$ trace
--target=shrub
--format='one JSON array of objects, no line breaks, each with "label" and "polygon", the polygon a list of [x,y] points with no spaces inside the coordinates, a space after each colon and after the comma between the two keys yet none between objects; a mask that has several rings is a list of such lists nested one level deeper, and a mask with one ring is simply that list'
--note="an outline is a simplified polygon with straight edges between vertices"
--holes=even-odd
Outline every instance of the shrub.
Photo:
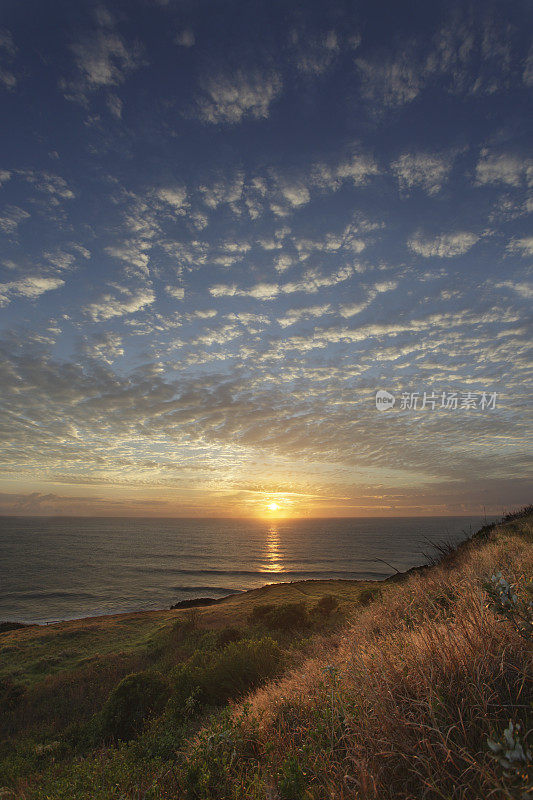
[{"label": "shrub", "polygon": [[226,645],[223,649],[209,655],[197,653],[192,659],[173,670],[172,682],[173,690],[169,705],[169,711],[174,717],[181,718],[191,714],[198,704],[218,705],[230,698],[237,698],[280,672],[283,661],[283,655],[279,646],[271,639],[267,637],[259,640],[243,640]]},{"label": "shrub", "polygon": [[282,764],[278,774],[278,786],[280,797],[284,800],[301,800],[305,795],[305,791],[308,783],[305,771],[299,761],[294,755],[290,755]]},{"label": "shrub", "polygon": [[243,635],[242,631],[237,628],[233,627],[228,627],[221,630],[218,634],[216,640],[216,645],[219,647],[223,647],[230,643],[238,641],[242,639]]},{"label": "shrub", "polygon": [[24,686],[16,683],[9,678],[0,679],[0,711],[3,713],[14,710],[18,706],[19,706],[26,694],[26,690]]},{"label": "shrub", "polygon": [[269,605],[257,606],[249,617],[250,622],[263,625],[270,630],[276,630],[291,631],[300,628],[306,628],[309,624],[309,620],[306,608],[304,602],[299,603],[289,603],[278,605]]},{"label": "shrub", "polygon": [[339,602],[337,597],[331,595],[324,595],[316,604],[313,609],[313,612],[325,617],[329,617],[332,613],[338,609]]},{"label": "shrub", "polygon": [[233,710],[226,708],[212,718],[208,726],[201,730],[188,752],[184,768],[180,776],[180,783],[185,800],[233,800],[238,797],[250,800],[271,796],[272,786],[266,787],[257,769],[257,761],[258,753],[255,746],[258,730],[248,719],[244,728],[243,724],[246,712],[236,717]]},{"label": "shrub", "polygon": [[262,604],[254,607],[252,611],[248,617],[248,621],[253,624],[260,624],[264,623],[266,617],[268,617],[274,609],[276,607],[272,604]]},{"label": "shrub", "polygon": [[490,582],[485,582],[483,586],[489,598],[489,605],[495,613],[508,619],[517,631],[523,638],[528,639],[533,636],[533,602],[523,599],[520,595],[520,590],[516,585],[510,584],[499,572],[492,575]]},{"label": "shrub", "polygon": [[0,633],[8,632],[24,628],[29,627],[29,625],[25,623],[6,621],[0,623]]},{"label": "shrub", "polygon": [[358,600],[360,605],[364,606],[368,605],[381,596],[381,589],[378,587],[369,587],[362,590],[359,596]]},{"label": "shrub", "polygon": [[168,685],[160,674],[154,672],[144,671],[126,676],[111,692],[100,715],[101,731],[104,738],[127,741],[139,733],[145,721],[148,717],[161,711],[167,697],[169,689]]},{"label": "shrub", "polygon": [[193,701],[198,700],[201,692],[202,681],[206,665],[206,658],[200,652],[196,652],[189,660],[179,665],[172,671],[171,682],[172,691],[169,703],[169,711],[175,716],[180,718],[188,715],[188,712],[193,711]]},{"label": "shrub", "polygon": [[207,701],[214,703],[222,702],[230,698],[238,697],[279,672],[282,664],[282,652],[278,644],[268,637],[258,640],[250,640],[231,643],[215,655],[202,676],[202,692]]}]

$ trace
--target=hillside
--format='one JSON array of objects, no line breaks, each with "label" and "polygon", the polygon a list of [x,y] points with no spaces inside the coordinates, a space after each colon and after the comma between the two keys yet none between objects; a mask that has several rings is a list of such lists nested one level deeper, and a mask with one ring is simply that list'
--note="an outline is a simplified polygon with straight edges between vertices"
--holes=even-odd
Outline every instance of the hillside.
[{"label": "hillside", "polygon": [[231,597],[209,607],[97,618],[23,629],[0,634],[0,701],[2,737],[0,748],[0,798],[178,799],[182,798],[310,800],[360,798],[527,798],[529,752],[526,737],[532,725],[531,615],[533,512],[529,509],[495,526],[488,526],[435,565],[378,585],[343,581],[314,581],[274,585]]}]

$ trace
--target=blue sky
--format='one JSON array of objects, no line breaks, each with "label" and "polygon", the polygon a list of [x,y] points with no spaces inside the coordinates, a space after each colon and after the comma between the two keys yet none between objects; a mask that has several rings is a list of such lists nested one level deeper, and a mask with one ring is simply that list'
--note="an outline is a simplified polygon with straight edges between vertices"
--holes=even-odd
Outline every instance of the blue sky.
[{"label": "blue sky", "polygon": [[[237,516],[261,513],[274,502],[287,515],[443,514],[495,511],[527,501],[531,386],[528,368],[531,296],[531,92],[533,81],[530,10],[525,2],[440,3],[144,2],[4,3],[0,18],[0,98],[3,122],[0,167],[0,333],[3,448],[0,463],[0,512]],[[400,395],[497,392],[496,409],[402,409]],[[388,413],[375,409],[377,389],[392,391],[398,401]]]}]

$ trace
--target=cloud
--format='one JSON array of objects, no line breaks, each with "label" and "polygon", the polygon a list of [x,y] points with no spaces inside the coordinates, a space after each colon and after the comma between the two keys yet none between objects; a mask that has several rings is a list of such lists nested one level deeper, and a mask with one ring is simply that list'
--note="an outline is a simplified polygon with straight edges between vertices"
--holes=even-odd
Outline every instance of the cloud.
[{"label": "cloud", "polygon": [[111,93],[107,97],[106,102],[109,109],[112,115],[117,119],[122,119],[123,104],[123,100],[115,94]]},{"label": "cloud", "polygon": [[[363,232],[369,232],[371,228],[367,228],[357,222],[352,222],[345,226],[343,230],[333,233],[327,233],[322,240],[303,238],[293,238],[294,245],[298,253],[299,261],[306,261],[312,253],[338,253],[342,251],[349,253],[361,253],[365,248],[367,243],[359,236]],[[375,229],[379,228],[379,224],[375,224]]]},{"label": "cloud", "polygon": [[179,300],[183,300],[185,295],[185,291],[183,287],[179,287],[167,285],[164,290],[172,297]]},{"label": "cloud", "polygon": [[300,292],[312,294],[317,293],[320,289],[330,287],[347,280],[362,269],[359,264],[348,264],[330,273],[324,273],[316,268],[307,269],[299,280],[281,284],[262,281],[247,289],[238,288],[236,284],[216,284],[208,290],[213,297],[250,297],[260,300],[271,300],[281,294],[289,294]]},{"label": "cloud", "polygon": [[198,190],[205,205],[212,209],[216,209],[220,205],[228,204],[238,214],[240,210],[238,204],[242,200],[245,180],[243,171],[236,171],[231,177],[215,177],[212,181],[199,185]]},{"label": "cloud", "polygon": [[280,288],[277,283],[260,282],[248,289],[240,289],[234,284],[227,285],[225,284],[216,284],[209,289],[210,294],[214,297],[231,297],[235,296],[250,297],[261,300],[270,300],[276,297],[280,292]]},{"label": "cloud", "polygon": [[192,29],[187,28],[177,33],[173,40],[176,45],[188,48],[194,46],[195,42],[195,35]]},{"label": "cloud", "polygon": [[216,317],[218,312],[214,309],[198,309],[193,312],[185,316],[188,319],[210,319]]},{"label": "cloud", "polygon": [[529,185],[533,184],[533,161],[509,153],[495,154],[484,148],[481,152],[481,157],[476,167],[476,185],[504,184],[520,188],[525,182]]},{"label": "cloud", "polygon": [[313,75],[320,75],[330,68],[340,51],[340,46],[338,36],[335,30],[331,30],[324,34],[314,35],[294,30],[291,35],[291,45],[295,51],[297,69],[301,72]]},{"label": "cloud", "polygon": [[87,39],[82,42],[72,45],[72,50],[75,56],[77,65],[83,77],[83,85],[91,91],[101,87],[116,86],[124,82],[127,74],[137,68],[140,64],[138,53],[136,50],[129,51],[121,37],[114,33],[100,31],[95,37]]},{"label": "cloud", "polygon": [[145,277],[149,275],[149,256],[146,251],[149,247],[149,244],[143,241],[133,240],[128,240],[119,245],[112,245],[104,248],[106,253],[112,257],[125,262],[128,266],[126,269],[127,274],[131,276],[137,276],[141,275]]},{"label": "cloud", "polygon": [[332,306],[328,304],[314,306],[301,308],[295,309],[297,308],[290,309],[284,312],[284,315],[277,320],[280,326],[284,328],[288,327],[304,319],[308,319],[316,317],[322,317],[333,312]]},{"label": "cloud", "polygon": [[426,39],[412,37],[408,39],[399,40],[394,49],[382,51],[370,57],[357,58],[356,63],[361,79],[361,95],[369,101],[373,114],[380,115],[385,110],[404,106],[414,101],[425,88],[437,85],[453,94],[466,95],[490,95],[508,88],[513,73],[512,56],[514,29],[510,26],[500,25],[489,11],[473,15],[466,5],[451,13],[448,20],[433,36]]},{"label": "cloud", "polygon": [[[286,217],[305,206],[319,193],[336,192],[346,183],[362,187],[381,171],[372,155],[356,144],[348,148],[348,154],[330,162],[312,161],[306,167],[288,170],[273,166],[262,173],[249,174],[240,168],[229,174],[217,174],[199,184],[196,189],[189,192],[192,197],[199,195],[208,208],[215,209],[226,203],[237,217],[247,213],[252,220],[256,220],[269,210],[279,217]],[[286,226],[276,233],[277,243],[286,236]]]},{"label": "cloud", "polygon": [[365,152],[358,152],[354,145],[354,151],[348,157],[340,159],[336,164],[318,163],[311,169],[312,181],[316,186],[336,192],[346,180],[357,186],[365,185],[371,177],[379,174],[379,169],[373,157]]},{"label": "cloud", "polygon": [[[316,485],[317,463],[325,464],[319,471],[322,492],[326,497],[347,496],[346,487],[354,481],[354,467],[369,483],[390,484],[390,470],[397,468],[403,485],[417,485],[435,475],[459,482],[502,471],[501,452],[497,465],[486,454],[507,447],[503,457],[506,477],[523,475],[526,458],[520,372],[526,365],[528,339],[510,336],[497,342],[493,333],[508,328],[513,316],[499,306],[483,310],[430,314],[412,319],[376,319],[366,326],[344,325],[306,330],[295,336],[267,337],[267,351],[254,347],[254,319],[236,314],[235,324],[204,331],[189,358],[186,350],[179,360],[179,378],[156,362],[130,371],[123,362],[118,370],[91,356],[64,362],[30,336],[7,335],[0,343],[0,389],[3,420],[9,427],[9,445],[0,455],[0,470],[20,480],[47,481],[141,487],[159,499],[165,486],[175,499],[178,463],[186,490],[198,492],[205,506],[206,481],[220,491],[264,481],[265,458],[273,481],[282,486],[289,464],[292,487]],[[494,415],[391,415],[388,422],[375,411],[374,401],[376,364],[386,364],[391,389],[397,392],[411,388],[479,391],[493,388],[495,372],[506,393]],[[233,351],[246,368],[198,374],[197,364],[210,357],[218,365]],[[449,441],[460,442],[480,441],[478,450],[450,448]]]},{"label": "cloud", "polygon": [[277,256],[274,264],[276,270],[281,273],[289,269],[293,266],[294,262],[293,257],[287,254],[282,254]]},{"label": "cloud", "polygon": [[393,280],[376,283],[370,290],[369,290],[365,299],[358,302],[342,304],[339,309],[339,313],[346,318],[350,318],[360,313],[372,304],[372,302],[379,294],[395,290],[398,286],[398,282]]},{"label": "cloud", "polygon": [[64,280],[57,278],[50,278],[34,276],[29,276],[19,280],[6,283],[0,285],[0,306],[6,306],[14,297],[18,296],[30,299],[36,299],[46,292],[59,288],[65,284]]},{"label": "cloud", "polygon": [[[71,80],[62,79],[59,84],[66,98],[87,105],[89,95],[93,92],[121,85],[126,80],[127,76],[145,63],[142,48],[138,43],[128,44],[114,29],[114,20],[107,10],[100,7],[95,12],[97,29],[70,46],[78,71],[77,76]],[[108,97],[108,103],[113,114],[120,117],[122,109],[121,100],[111,93]]]},{"label": "cloud", "polygon": [[447,258],[456,257],[465,253],[473,247],[475,243],[479,240],[479,236],[471,232],[458,231],[451,233],[443,234],[435,236],[425,236],[422,234],[417,234],[407,242],[409,248],[414,252],[426,258],[432,257]]},{"label": "cloud", "polygon": [[17,174],[33,186],[39,191],[49,196],[51,203],[57,206],[61,200],[71,200],[75,198],[75,193],[64,178],[55,174],[46,171],[30,170],[19,170]]},{"label": "cloud", "polygon": [[356,63],[361,76],[361,87],[362,95],[373,104],[376,111],[380,108],[392,108],[410,103],[419,93],[424,84],[425,76],[408,49],[391,57],[384,57],[377,60],[371,60],[364,58],[357,59]]},{"label": "cloud", "polygon": [[8,90],[13,90],[17,84],[17,78],[11,70],[10,65],[15,55],[17,49],[14,43],[11,33],[6,29],[0,29],[0,83]]},{"label": "cloud", "polygon": [[363,151],[358,145],[353,145],[350,154],[335,161],[326,162],[320,161],[311,163],[309,167],[291,175],[274,170],[271,171],[271,187],[273,196],[269,204],[271,209],[277,216],[284,217],[289,215],[295,208],[299,208],[310,202],[314,193],[323,192],[337,192],[346,183],[350,183],[356,186],[366,185],[372,177],[379,174],[380,170],[372,155]]},{"label": "cloud", "polygon": [[309,190],[305,185],[296,183],[296,184],[282,184],[280,186],[280,190],[283,197],[293,208],[307,204],[310,199],[310,194]]},{"label": "cloud", "polygon": [[531,46],[528,55],[525,61],[523,76],[523,81],[526,86],[533,86],[533,46]]},{"label": "cloud", "polygon": [[519,253],[524,257],[529,256],[533,256],[533,236],[528,237],[520,238],[515,238],[511,240],[509,244],[507,249],[511,252],[515,252]]},{"label": "cloud", "polygon": [[103,294],[98,301],[88,304],[83,311],[91,317],[94,322],[111,319],[112,318],[126,315],[141,310],[155,301],[155,293],[150,289],[143,288],[131,291],[122,290],[123,297],[116,297],[109,293]]},{"label": "cloud", "polygon": [[401,192],[405,193],[414,188],[419,188],[431,196],[438,193],[448,178],[453,162],[451,158],[433,154],[419,152],[421,153],[407,153],[400,156],[396,161],[392,162],[391,167],[398,180]]},{"label": "cloud", "polygon": [[184,210],[188,207],[187,198],[187,191],[185,187],[180,185],[172,185],[174,186],[163,187],[156,190],[156,196],[179,213],[184,213]]},{"label": "cloud", "polygon": [[279,96],[282,90],[282,78],[277,72],[265,72],[255,71],[248,73],[238,70],[230,74],[213,75],[205,80],[202,85],[203,96],[197,101],[197,115],[203,122],[211,124],[238,124],[245,118],[264,119],[269,116],[270,106]]},{"label": "cloud", "polygon": [[78,244],[65,242],[64,249],[59,249],[52,251],[43,251],[43,259],[57,272],[63,272],[73,270],[81,258],[88,261],[91,257],[91,253],[88,249]]},{"label": "cloud", "polygon": [[299,292],[314,294],[320,291],[320,289],[330,287],[346,281],[358,272],[362,271],[362,267],[358,263],[345,265],[330,273],[323,273],[317,268],[311,268],[305,271],[299,280],[289,282],[281,286],[281,292],[289,294]]},{"label": "cloud", "polygon": [[82,346],[82,351],[88,356],[102,361],[107,364],[112,364],[116,359],[124,354],[124,349],[122,345],[122,339],[120,335],[113,332],[103,332],[84,342]]},{"label": "cloud", "polygon": [[11,234],[15,232],[19,224],[29,218],[31,214],[17,206],[10,206],[5,207],[1,216],[0,214],[0,230],[7,234]]},{"label": "cloud", "polygon": [[533,299],[533,284],[524,282],[505,281],[494,284],[498,288],[505,288],[509,289],[517,294],[521,297],[525,299]]}]

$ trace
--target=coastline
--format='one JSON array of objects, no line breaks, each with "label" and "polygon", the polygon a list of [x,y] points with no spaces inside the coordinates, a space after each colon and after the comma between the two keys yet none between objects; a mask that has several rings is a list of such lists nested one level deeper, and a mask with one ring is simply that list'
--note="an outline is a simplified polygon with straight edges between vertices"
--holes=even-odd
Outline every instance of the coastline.
[{"label": "coastline", "polygon": [[[258,592],[266,592],[270,587],[281,586],[289,586],[296,587],[307,584],[336,584],[343,583],[355,587],[368,584],[384,584],[402,582],[414,574],[425,571],[432,566],[431,556],[427,563],[414,566],[380,579],[338,578],[308,579],[275,582],[249,589],[228,589],[226,594],[215,598],[204,596],[180,600],[167,607],[127,610],[61,618],[43,621],[33,621],[25,622],[0,618],[0,636],[11,631],[38,628],[47,628],[53,625],[99,621],[150,615],[171,611],[183,611],[196,608],[206,608],[223,604],[234,598],[246,596]],[[436,553],[454,550],[458,552],[475,538],[487,535],[495,526],[516,516],[515,514],[508,514],[485,524],[458,543],[430,543]],[[387,564],[391,568],[395,568]]]},{"label": "coastline", "polygon": [[[106,800],[119,788],[125,798],[131,794],[131,775],[138,775],[135,792],[157,784],[162,774],[173,776],[169,789],[156,797],[180,796],[193,775],[194,797],[248,797],[260,774],[279,781],[279,765],[289,753],[291,765],[302,758],[301,738],[291,739],[295,725],[305,738],[316,771],[310,786],[320,783],[320,797],[331,787],[331,773],[338,787],[346,776],[345,744],[359,752],[363,742],[373,749],[373,774],[385,789],[401,767],[409,791],[418,772],[407,767],[426,746],[430,774],[440,770],[441,731],[431,724],[436,702],[446,731],[461,719],[477,725],[473,744],[466,723],[464,738],[457,742],[449,780],[451,798],[464,752],[479,754],[477,742],[505,729],[511,717],[529,730],[524,714],[524,676],[530,665],[529,622],[519,629],[503,622],[497,606],[499,596],[487,581],[495,565],[502,565],[501,586],[515,586],[519,613],[526,599],[531,566],[532,507],[498,525],[485,525],[453,549],[444,545],[430,564],[412,568],[382,581],[314,580],[266,585],[200,606],[94,617],[6,632],[0,639],[0,682],[6,714],[0,715],[8,748],[1,760],[16,797],[88,797]],[[213,765],[213,740],[222,751],[222,773],[207,796],[187,765]],[[256,759],[235,762],[234,742],[257,742]],[[348,709],[350,726],[331,727],[331,708]],[[383,778],[382,739],[395,764]],[[475,796],[486,796],[487,771],[482,765]],[[428,713],[419,721],[413,718],[413,696]],[[157,688],[156,706],[144,707],[144,697]],[[479,713],[480,699],[494,710],[489,719]],[[230,794],[217,791],[221,780],[230,780]],[[480,625],[480,593],[486,592]],[[471,761],[464,771],[471,783]],[[135,727],[128,728],[132,708]],[[498,785],[497,775],[488,789]]]}]

